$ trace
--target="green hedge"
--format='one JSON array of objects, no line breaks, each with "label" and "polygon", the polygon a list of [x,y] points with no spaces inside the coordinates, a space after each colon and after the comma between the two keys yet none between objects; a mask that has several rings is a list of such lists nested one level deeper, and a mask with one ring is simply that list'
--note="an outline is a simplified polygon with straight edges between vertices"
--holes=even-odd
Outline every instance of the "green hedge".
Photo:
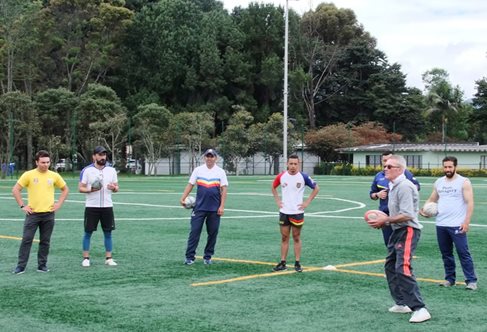
[{"label": "green hedge", "polygon": [[[342,175],[365,176],[373,176],[383,168],[370,166],[362,167],[356,167],[349,163],[323,162],[314,167],[314,175]],[[439,177],[444,176],[443,169],[437,168],[426,169],[412,168],[408,169],[416,176],[424,176]],[[457,170],[462,176],[469,177],[487,177],[487,170],[483,169],[459,169]]]}]

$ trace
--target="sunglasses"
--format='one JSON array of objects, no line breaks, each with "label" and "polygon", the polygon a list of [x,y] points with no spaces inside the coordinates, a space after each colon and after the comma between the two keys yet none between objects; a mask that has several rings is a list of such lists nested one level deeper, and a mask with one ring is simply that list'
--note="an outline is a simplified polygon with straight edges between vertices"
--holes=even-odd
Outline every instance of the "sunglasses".
[{"label": "sunglasses", "polygon": [[401,166],[386,165],[384,165],[384,169],[401,168],[399,167]]},{"label": "sunglasses", "polygon": [[204,157],[210,158],[214,158],[215,156],[211,154],[208,154]]}]

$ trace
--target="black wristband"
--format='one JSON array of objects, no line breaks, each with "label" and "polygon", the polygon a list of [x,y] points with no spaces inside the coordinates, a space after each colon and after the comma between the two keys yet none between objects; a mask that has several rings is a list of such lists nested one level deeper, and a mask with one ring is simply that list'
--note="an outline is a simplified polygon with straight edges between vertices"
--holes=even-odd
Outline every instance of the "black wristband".
[{"label": "black wristband", "polygon": [[20,209],[22,209],[26,206],[22,205],[21,204]]}]

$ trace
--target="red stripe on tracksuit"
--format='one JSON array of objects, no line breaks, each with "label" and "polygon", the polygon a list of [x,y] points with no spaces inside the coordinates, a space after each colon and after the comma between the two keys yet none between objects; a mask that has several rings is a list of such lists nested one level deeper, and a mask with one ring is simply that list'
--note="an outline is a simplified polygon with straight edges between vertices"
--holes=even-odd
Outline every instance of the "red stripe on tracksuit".
[{"label": "red stripe on tracksuit", "polygon": [[411,263],[410,259],[411,257],[412,245],[412,241],[414,233],[414,231],[412,227],[407,227],[407,232],[405,241],[404,246],[404,254],[403,259],[404,263],[403,265],[404,269],[403,273],[407,276],[412,276],[411,269],[410,270]]}]

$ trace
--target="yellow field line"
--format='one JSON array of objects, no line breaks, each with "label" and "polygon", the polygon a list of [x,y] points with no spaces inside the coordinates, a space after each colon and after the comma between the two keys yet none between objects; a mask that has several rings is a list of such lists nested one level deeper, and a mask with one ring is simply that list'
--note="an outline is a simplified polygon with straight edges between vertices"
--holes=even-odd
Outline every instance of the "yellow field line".
[{"label": "yellow field line", "polygon": [[[385,278],[385,274],[384,273],[380,273],[366,272],[353,270],[341,269],[338,269],[334,270],[330,270],[333,272],[340,272],[354,274],[364,275],[380,277]],[[444,280],[440,280],[428,278],[416,278],[416,280],[426,282],[435,283],[439,283],[444,282]]]},{"label": "yellow field line", "polygon": [[[190,285],[194,287],[216,285],[259,278],[272,277],[296,273],[296,271],[283,271],[281,272],[274,272],[249,275],[227,279],[204,282],[193,283]],[[358,262],[336,265],[335,268],[326,271],[354,274],[371,276],[385,278],[384,273],[379,273],[360,271],[346,269],[342,269],[342,267],[371,265],[372,264],[384,263],[385,259],[375,260],[362,262]],[[214,261],[223,261],[241,263],[265,265],[274,265],[274,263],[257,261],[225,258],[213,258]],[[303,272],[309,272],[324,271],[323,267],[303,267]],[[428,278],[415,278],[419,281],[435,283],[441,283],[443,280],[432,279]],[[202,258],[201,256],[196,258]]]},{"label": "yellow field line", "polygon": [[281,272],[273,272],[261,274],[257,274],[239,277],[229,279],[219,280],[206,282],[194,283],[190,285],[196,287],[201,286],[205,286],[221,284],[247,280],[267,277],[271,277],[289,274],[296,273],[296,271],[283,271]]},{"label": "yellow field line", "polygon": [[[20,237],[16,237],[10,236],[0,235],[0,238],[3,239],[19,240],[21,241],[23,239]],[[39,242],[39,240],[33,240],[33,242]]]},{"label": "yellow field line", "polygon": [[380,260],[367,261],[363,262],[359,262],[349,263],[337,265],[335,267],[337,268],[354,266],[358,266],[369,265],[373,264],[384,263],[385,261],[385,259],[378,259]]},{"label": "yellow field line", "polygon": [[[270,265],[272,266],[276,264],[274,263],[267,262],[248,260],[235,259],[227,258],[212,258],[212,260],[217,261],[224,261],[229,262],[244,263],[251,264],[266,265]],[[204,257],[199,256],[195,257],[198,258],[202,259]]]}]

